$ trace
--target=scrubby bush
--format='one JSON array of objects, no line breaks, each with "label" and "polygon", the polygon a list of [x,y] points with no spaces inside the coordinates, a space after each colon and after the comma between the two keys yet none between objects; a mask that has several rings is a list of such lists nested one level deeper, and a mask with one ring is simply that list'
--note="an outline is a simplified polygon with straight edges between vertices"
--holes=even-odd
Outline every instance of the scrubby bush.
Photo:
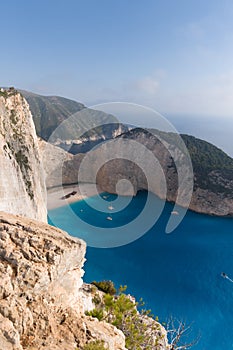
[{"label": "scrubby bush", "polygon": [[[134,300],[135,299],[125,293],[127,286],[121,286],[117,294],[114,295],[106,292],[101,296],[98,292],[93,298],[93,302],[95,303],[95,309],[85,314],[95,317],[99,320],[104,320],[120,329],[124,333],[126,342],[126,348],[130,350],[153,350],[160,349],[162,344],[164,343],[164,335],[161,330],[161,326],[158,322],[158,317],[153,317],[150,310],[145,310],[142,298],[139,303]],[[178,323],[178,326],[171,329],[167,328],[168,333],[171,341],[172,349],[190,349],[195,342],[191,342],[190,344],[182,344],[182,337],[185,333],[186,329],[182,323]],[[101,290],[106,289],[110,282],[111,290],[116,290],[113,283],[110,281],[105,281],[94,284]],[[104,348],[85,348],[84,350],[103,350]],[[100,285],[103,288],[99,288]]]},{"label": "scrubby bush", "polygon": [[94,308],[93,310],[89,311],[88,310],[85,314],[88,316],[90,316],[96,318],[100,321],[103,320],[104,316],[104,314],[103,309],[99,308]]},{"label": "scrubby bush", "polygon": [[99,340],[92,342],[91,342],[85,345],[83,349],[84,350],[104,350],[108,349],[104,346],[104,342],[102,341],[97,341]]},{"label": "scrubby bush", "polygon": [[[143,307],[143,303],[135,303],[129,296],[124,293],[125,288],[122,288],[118,297],[114,297],[108,294],[104,295],[104,304],[107,316],[105,318],[108,322],[112,324],[122,331],[125,335],[126,339],[126,348],[136,350],[147,349],[152,349],[154,344],[153,338],[147,333],[148,327],[145,321],[145,317],[150,316],[150,311],[142,310],[141,307]],[[158,324],[154,322],[155,323],[149,327],[151,328],[150,333],[158,327]],[[136,308],[140,306],[140,313]]]},{"label": "scrubby bush", "polygon": [[[124,334],[126,338],[126,347],[131,350],[152,349],[153,343],[153,339],[146,333],[148,326],[144,321],[144,317],[150,316],[150,311],[142,310],[143,302],[137,303],[129,295],[125,294],[126,287],[120,287],[117,295],[113,295],[109,293],[105,293],[100,299],[98,293],[93,299],[93,301],[97,300],[98,301],[95,305],[95,309],[85,314],[95,317],[99,320],[104,320],[120,329]],[[105,281],[97,284],[101,286],[100,290],[107,289],[105,287],[110,285]],[[159,325],[155,322],[150,327],[152,331]],[[110,288],[112,292],[116,290],[112,282],[111,281]],[[138,305],[141,311],[136,310]]]},{"label": "scrubby bush", "polygon": [[113,282],[109,280],[103,280],[105,281],[96,282],[98,281],[93,281],[92,284],[96,286],[99,290],[105,292],[103,293],[107,293],[111,295],[115,295],[116,293],[116,289]]}]

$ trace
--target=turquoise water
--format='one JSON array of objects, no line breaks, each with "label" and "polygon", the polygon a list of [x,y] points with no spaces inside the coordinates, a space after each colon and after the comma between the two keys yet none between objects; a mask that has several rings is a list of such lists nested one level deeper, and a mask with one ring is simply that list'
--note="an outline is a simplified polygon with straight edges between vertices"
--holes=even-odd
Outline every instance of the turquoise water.
[{"label": "turquoise water", "polygon": [[[158,315],[160,320],[166,322],[169,316],[185,321],[193,326],[187,340],[200,338],[199,343],[192,348],[196,350],[228,350],[233,349],[233,283],[221,277],[221,272],[224,271],[233,279],[233,220],[229,218],[219,218],[188,212],[180,225],[172,234],[166,235],[164,231],[172,208],[172,204],[166,203],[163,213],[152,229],[139,239],[129,244],[117,248],[101,249],[88,247],[84,280],[89,283],[93,280],[112,279],[118,287],[121,283],[128,286],[128,291],[137,298],[143,297],[147,307],[151,309],[154,315]],[[142,208],[147,196],[146,192],[140,192],[132,201],[125,210],[112,215],[113,221],[106,220],[106,214],[96,212],[87,205],[98,201],[97,197],[89,198],[86,203],[83,201],[71,204],[72,210],[92,225],[98,225],[104,227],[112,227],[116,224],[121,225],[136,216]],[[66,206],[50,212],[50,218],[58,226],[71,234],[88,240],[90,232],[81,232],[79,227],[75,227],[75,223],[66,211]],[[111,195],[107,199],[112,202],[116,197]],[[155,207],[159,200],[154,195]]]}]

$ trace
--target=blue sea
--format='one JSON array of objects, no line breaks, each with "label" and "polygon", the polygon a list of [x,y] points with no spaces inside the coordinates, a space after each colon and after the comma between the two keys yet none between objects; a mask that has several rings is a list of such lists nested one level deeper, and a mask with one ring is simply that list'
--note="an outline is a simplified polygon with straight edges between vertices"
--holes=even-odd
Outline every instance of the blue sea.
[{"label": "blue sea", "polygon": [[[233,283],[229,280],[222,277],[221,272],[226,272],[229,278],[233,278],[233,218],[220,218],[203,215],[188,211],[181,224],[170,234],[165,234],[165,228],[173,207],[171,203],[166,203],[163,212],[156,224],[145,234],[134,242],[119,247],[106,249],[87,247],[84,281],[89,282],[96,280],[111,279],[117,286],[128,285],[128,291],[138,299],[143,298],[147,307],[162,322],[166,322],[171,317],[178,320],[185,321],[187,325],[191,325],[191,329],[184,342],[199,339],[193,350],[228,350],[233,349]],[[92,205],[98,205],[98,196],[74,203],[70,205],[71,210],[91,225],[109,228],[126,224],[141,212],[147,197],[147,192],[139,192],[125,209],[111,215],[112,221],[106,219],[106,213],[96,211]],[[70,215],[65,206],[49,212],[50,222],[70,233],[71,235],[83,238],[88,242],[93,232],[83,232]],[[113,203],[117,196],[104,194],[107,201]],[[154,204],[156,207],[160,200],[153,195]]]}]

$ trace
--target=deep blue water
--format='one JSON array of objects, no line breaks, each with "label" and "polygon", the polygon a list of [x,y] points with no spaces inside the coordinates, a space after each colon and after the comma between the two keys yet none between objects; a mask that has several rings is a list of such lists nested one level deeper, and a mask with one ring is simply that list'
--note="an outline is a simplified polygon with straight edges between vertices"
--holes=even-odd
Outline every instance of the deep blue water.
[{"label": "deep blue water", "polygon": [[[160,321],[166,321],[171,316],[192,325],[192,330],[188,339],[194,339],[200,336],[199,343],[192,348],[196,350],[228,350],[233,349],[233,283],[221,277],[221,271],[225,272],[233,279],[233,220],[229,218],[220,218],[197,214],[189,211],[180,225],[172,234],[165,234],[165,227],[173,206],[167,202],[160,218],[153,228],[143,236],[132,243],[116,248],[101,249],[88,247],[87,251],[84,281],[89,282],[95,280],[112,279],[118,287],[120,284],[128,286],[128,291],[138,299],[142,297],[146,303],[147,308],[152,309],[153,314],[159,317]],[[146,192],[140,192],[132,201],[125,210],[112,215],[113,221],[106,220],[106,214],[98,213],[89,207],[88,203],[92,204],[98,201],[97,197],[89,198],[86,202],[82,201],[71,204],[71,209],[89,223],[104,227],[111,227],[116,224],[121,225],[136,216],[140,211],[147,196]],[[89,232],[82,232],[69,215],[65,206],[49,212],[50,219],[58,226],[73,235],[88,240]],[[116,197],[111,195],[107,199],[113,201]],[[155,206],[159,199],[154,195]]]}]

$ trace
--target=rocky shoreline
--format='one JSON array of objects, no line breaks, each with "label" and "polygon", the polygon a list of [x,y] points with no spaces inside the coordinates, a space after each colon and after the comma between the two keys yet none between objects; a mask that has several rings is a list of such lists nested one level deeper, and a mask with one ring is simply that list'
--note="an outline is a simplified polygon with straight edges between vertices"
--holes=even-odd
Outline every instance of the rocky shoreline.
[{"label": "rocky shoreline", "polygon": [[[116,186],[119,180],[126,179],[132,184],[135,196],[138,190],[148,190],[147,180],[138,167],[131,164],[126,160],[122,160],[114,159],[103,166],[98,173],[98,175],[93,181],[93,176],[96,167],[106,156],[105,152],[107,147],[103,150],[98,149],[91,151],[91,157],[92,161],[88,163],[88,168],[85,174],[86,181],[94,186],[97,185],[100,192],[108,192],[113,194],[117,194]],[[194,188],[188,209],[198,213],[223,217],[233,217],[233,179],[224,177],[216,172],[209,172],[208,179],[213,184],[213,189],[204,188],[196,179],[196,175],[194,172]],[[40,141],[40,146],[46,177],[47,188],[59,186],[71,186],[78,181],[80,165],[84,156],[84,154],[72,155],[50,144],[47,147],[45,141]],[[177,197],[177,189],[178,184],[176,171],[168,153],[164,152],[161,147],[157,147],[153,140],[148,139],[146,142],[151,143],[150,147],[154,149],[155,155],[159,158],[167,180],[167,193],[166,200],[175,204]],[[162,193],[159,185],[160,181],[157,176],[152,179],[152,186],[151,191],[155,193],[159,198],[165,199]],[[137,137],[137,142],[145,142],[145,138],[139,134]],[[184,192],[180,202],[176,203],[182,207],[182,201],[185,200],[186,193]],[[50,159],[52,158],[57,160],[51,165]],[[125,189],[120,195],[128,195]],[[221,181],[222,189],[219,190],[219,181]],[[117,141],[115,153],[117,154]],[[88,190],[90,196],[93,192]],[[183,155],[178,152],[178,157]],[[229,194],[225,194],[225,188]],[[185,173],[185,164],[183,170]],[[150,165],[148,163],[150,173]]]}]

